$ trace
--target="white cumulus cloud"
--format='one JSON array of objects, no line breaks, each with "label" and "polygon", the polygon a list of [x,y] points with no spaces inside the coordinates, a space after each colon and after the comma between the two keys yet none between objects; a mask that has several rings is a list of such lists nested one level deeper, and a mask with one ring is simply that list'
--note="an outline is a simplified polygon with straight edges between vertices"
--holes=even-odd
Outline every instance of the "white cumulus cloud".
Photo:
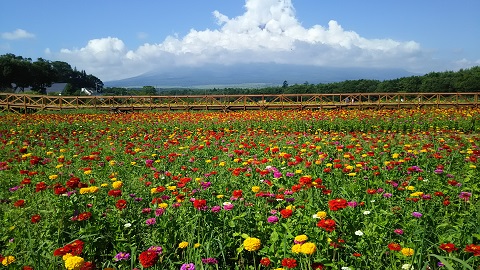
[{"label": "white cumulus cloud", "polygon": [[414,41],[398,41],[390,39],[368,39],[351,30],[345,30],[336,20],[330,20],[325,26],[317,25],[307,28],[298,21],[291,0],[246,0],[244,13],[239,16],[230,18],[219,11],[211,12],[218,25],[218,29],[191,30],[183,37],[169,36],[159,43],[152,44],[146,43],[134,49],[128,49],[122,40],[112,37],[90,40],[85,47],[78,49],[62,49],[57,57],[100,77],[103,81],[129,77],[143,73],[153,69],[165,69],[169,66],[198,66],[210,63],[232,64],[237,63],[264,62],[332,66],[340,67],[345,66],[391,67],[406,68],[420,64],[424,56],[420,45]]},{"label": "white cumulus cloud", "polygon": [[17,29],[12,32],[5,32],[1,34],[1,36],[3,39],[12,40],[22,39],[33,38],[35,37],[35,35],[26,31],[26,30],[21,29]]}]

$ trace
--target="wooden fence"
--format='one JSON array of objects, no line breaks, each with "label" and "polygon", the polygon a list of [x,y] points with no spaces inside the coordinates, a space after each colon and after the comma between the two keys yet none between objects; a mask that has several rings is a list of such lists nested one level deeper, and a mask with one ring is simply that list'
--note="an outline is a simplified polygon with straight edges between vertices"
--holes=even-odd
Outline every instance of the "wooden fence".
[{"label": "wooden fence", "polygon": [[280,94],[258,95],[200,95],[178,96],[54,96],[0,93],[0,111],[23,113],[35,112],[45,110],[61,110],[92,109],[107,110],[115,112],[145,110],[214,110],[223,111],[250,110],[308,110],[353,108],[358,109],[407,108],[430,107],[479,107],[479,92],[470,93],[354,93],[332,94]]}]

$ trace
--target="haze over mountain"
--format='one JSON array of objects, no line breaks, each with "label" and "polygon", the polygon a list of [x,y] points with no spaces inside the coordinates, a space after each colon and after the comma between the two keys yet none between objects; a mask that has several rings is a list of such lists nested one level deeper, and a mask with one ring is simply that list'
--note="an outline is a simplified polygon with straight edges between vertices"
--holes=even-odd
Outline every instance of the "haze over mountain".
[{"label": "haze over mountain", "polygon": [[120,80],[105,82],[105,86],[110,87],[140,87],[148,85],[160,88],[178,87],[199,88],[218,87],[216,88],[235,87],[256,87],[282,85],[285,80],[290,84],[302,84],[306,82],[313,84],[335,82],[347,80],[366,79],[386,80],[416,75],[402,69],[386,68],[352,68],[326,67],[307,65],[277,64],[270,63],[254,63],[250,64],[238,64],[230,65],[212,64],[199,67],[174,67],[166,71],[151,71],[138,76]]}]

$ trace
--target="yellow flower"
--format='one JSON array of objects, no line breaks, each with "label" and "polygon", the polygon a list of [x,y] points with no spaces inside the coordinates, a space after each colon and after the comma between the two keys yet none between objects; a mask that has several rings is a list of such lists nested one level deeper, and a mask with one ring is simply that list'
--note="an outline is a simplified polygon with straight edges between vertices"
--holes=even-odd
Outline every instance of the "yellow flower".
[{"label": "yellow flower", "polygon": [[297,242],[302,242],[302,243],[307,241],[308,239],[309,238],[305,235],[300,235],[296,236],[294,240]]},{"label": "yellow flower", "polygon": [[221,199],[225,196],[221,194],[220,194],[216,196],[218,199]]},{"label": "yellow flower", "polygon": [[258,186],[254,186],[251,188],[252,192],[257,193],[259,192],[261,188]]},{"label": "yellow flower", "polygon": [[413,186],[407,186],[406,189],[410,191],[416,190],[415,189],[415,187]]},{"label": "yellow flower", "polygon": [[59,168],[63,167],[63,164],[58,164],[58,166],[57,164],[55,168],[59,169]]},{"label": "yellow flower", "polygon": [[108,187],[109,184],[107,183],[103,183],[102,182],[101,187]]},{"label": "yellow flower", "polygon": [[261,245],[261,243],[260,239],[251,237],[249,237],[245,239],[243,243],[244,244],[244,248],[248,251],[255,251],[259,249]]},{"label": "yellow flower", "polygon": [[410,248],[402,248],[401,253],[405,256],[413,256],[414,254],[414,250]]},{"label": "yellow flower", "polygon": [[86,187],[88,188],[81,188],[80,190],[80,194],[86,194],[90,192],[90,188]]},{"label": "yellow flower", "polygon": [[96,186],[91,186],[90,188],[89,186],[90,192],[90,193],[94,193],[98,191],[100,189]]},{"label": "yellow flower", "polygon": [[178,187],[175,186],[168,186],[167,189],[171,191],[177,190],[175,189]]},{"label": "yellow flower", "polygon": [[12,263],[16,261],[14,260],[16,260],[14,256],[7,256],[2,260],[2,264],[5,266],[7,266]]},{"label": "yellow flower", "polygon": [[51,180],[56,180],[58,177],[58,175],[50,175],[49,178]]},{"label": "yellow flower", "polygon": [[316,250],[316,246],[315,243],[307,242],[309,243],[302,244],[301,247],[301,253],[308,255],[309,255],[313,254]]},{"label": "yellow flower", "polygon": [[109,160],[109,165],[112,166],[113,166],[117,163],[116,162],[115,160],[111,160],[110,162]]},{"label": "yellow flower", "polygon": [[303,245],[299,244],[295,244],[291,249],[292,253],[297,254],[301,252],[301,246]]},{"label": "yellow flower", "polygon": [[178,248],[184,249],[185,248],[189,245],[189,243],[185,241],[181,241],[183,242],[179,243]]},{"label": "yellow flower", "polygon": [[151,193],[152,194],[157,193],[157,188],[155,187],[153,189],[152,187],[150,191]]},{"label": "yellow flower", "polygon": [[92,171],[91,170],[87,170],[83,172],[85,173],[83,174],[88,175],[92,173]]},{"label": "yellow flower", "polygon": [[69,270],[80,270],[84,263],[84,259],[78,256],[69,256],[65,261],[65,268]]},{"label": "yellow flower", "polygon": [[196,243],[195,245],[194,243],[194,248],[198,248],[202,245],[200,243]]},{"label": "yellow flower", "polygon": [[158,206],[158,208],[164,208],[164,209],[168,207],[168,204],[166,203],[160,203]]},{"label": "yellow flower", "polygon": [[418,197],[423,195],[423,192],[413,192],[415,193],[411,193],[410,196],[413,197]]},{"label": "yellow flower", "polygon": [[317,212],[317,213],[313,215],[313,219],[314,218],[324,219],[327,215],[328,214],[324,211],[321,211]]},{"label": "yellow flower", "polygon": [[115,189],[119,189],[123,186],[123,182],[121,181],[116,181],[112,183],[112,187]]}]

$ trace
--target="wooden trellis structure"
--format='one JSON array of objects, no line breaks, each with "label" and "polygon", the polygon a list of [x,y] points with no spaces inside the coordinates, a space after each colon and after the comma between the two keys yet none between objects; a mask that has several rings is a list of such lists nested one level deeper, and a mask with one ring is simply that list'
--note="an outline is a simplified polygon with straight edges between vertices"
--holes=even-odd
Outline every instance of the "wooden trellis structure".
[{"label": "wooden trellis structure", "polygon": [[472,107],[477,108],[479,104],[479,92],[469,93],[354,93],[332,94],[280,94],[258,95],[201,95],[179,96],[54,96],[0,93],[0,111],[23,113],[47,110],[62,110],[91,109],[108,110],[116,112],[125,111],[154,110],[166,110],[170,111],[181,110],[210,110],[225,111],[248,110],[308,110],[331,109],[347,109],[352,108],[361,109],[407,108],[430,107]]}]

